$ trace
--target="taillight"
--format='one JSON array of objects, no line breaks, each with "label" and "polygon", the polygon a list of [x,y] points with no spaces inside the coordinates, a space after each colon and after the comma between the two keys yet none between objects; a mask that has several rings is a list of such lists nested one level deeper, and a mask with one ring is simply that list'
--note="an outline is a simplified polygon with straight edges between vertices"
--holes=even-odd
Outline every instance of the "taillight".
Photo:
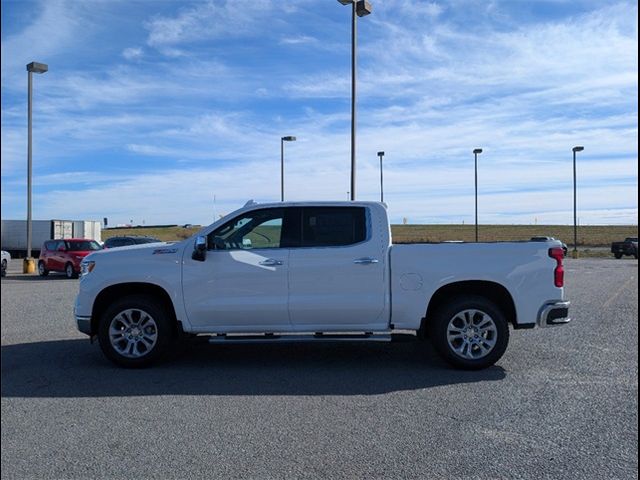
[{"label": "taillight", "polygon": [[554,285],[557,287],[563,287],[564,283],[564,271],[563,264],[564,252],[561,247],[554,247],[549,249],[548,253],[549,257],[555,259],[557,263],[556,267],[554,271]]}]

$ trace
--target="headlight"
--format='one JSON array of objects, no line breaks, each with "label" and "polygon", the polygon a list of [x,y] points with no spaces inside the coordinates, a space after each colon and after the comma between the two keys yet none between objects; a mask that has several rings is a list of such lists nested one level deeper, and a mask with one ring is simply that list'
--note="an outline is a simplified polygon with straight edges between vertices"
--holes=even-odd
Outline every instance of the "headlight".
[{"label": "headlight", "polygon": [[81,276],[84,276],[88,274],[94,269],[95,265],[95,261],[83,261],[80,266],[81,268]]}]

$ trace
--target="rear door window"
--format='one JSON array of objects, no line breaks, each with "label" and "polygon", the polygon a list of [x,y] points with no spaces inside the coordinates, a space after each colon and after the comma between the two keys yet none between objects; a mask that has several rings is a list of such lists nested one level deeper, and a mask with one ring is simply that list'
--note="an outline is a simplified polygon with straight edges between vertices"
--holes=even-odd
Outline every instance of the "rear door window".
[{"label": "rear door window", "polygon": [[361,207],[307,207],[303,209],[302,222],[302,247],[331,247],[352,245],[366,240],[366,219],[365,208]]}]

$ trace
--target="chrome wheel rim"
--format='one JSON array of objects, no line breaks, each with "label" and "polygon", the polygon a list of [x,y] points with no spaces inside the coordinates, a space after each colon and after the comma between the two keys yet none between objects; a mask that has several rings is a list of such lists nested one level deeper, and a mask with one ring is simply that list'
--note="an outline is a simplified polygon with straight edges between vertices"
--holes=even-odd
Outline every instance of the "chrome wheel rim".
[{"label": "chrome wheel rim", "polygon": [[131,308],[118,313],[112,320],[109,326],[109,336],[110,344],[117,353],[127,358],[138,358],[143,357],[151,352],[157,342],[158,334],[157,324],[151,315],[140,309]]},{"label": "chrome wheel rim", "polygon": [[69,263],[66,268],[66,274],[68,278],[72,278],[73,276],[73,268]]},{"label": "chrome wheel rim", "polygon": [[42,274],[44,273],[44,265],[42,262],[38,264],[39,273]]},{"label": "chrome wheel rim", "polygon": [[468,309],[455,314],[450,320],[447,327],[447,339],[449,346],[456,355],[468,360],[475,360],[483,358],[489,354],[494,348],[496,344],[498,334],[496,325],[492,317],[485,312],[475,309]]}]

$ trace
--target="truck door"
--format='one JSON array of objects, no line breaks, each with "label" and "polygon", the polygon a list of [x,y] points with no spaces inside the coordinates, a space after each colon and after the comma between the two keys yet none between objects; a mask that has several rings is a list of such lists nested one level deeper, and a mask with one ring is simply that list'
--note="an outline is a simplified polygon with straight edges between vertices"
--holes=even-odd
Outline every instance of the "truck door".
[{"label": "truck door", "polygon": [[386,247],[382,244],[381,235],[375,235],[371,215],[367,207],[305,207],[301,209],[301,243],[299,248],[292,248],[289,259],[289,315],[296,331],[384,330],[388,328],[388,316],[386,307]]},{"label": "truck door", "polygon": [[291,330],[287,308],[288,286],[287,281],[289,250],[283,242],[286,227],[285,208],[269,208],[250,211],[232,219],[208,235],[208,250],[204,261],[191,259],[191,251],[186,250],[183,265],[183,296],[190,323],[199,331],[232,332],[257,332]]}]

